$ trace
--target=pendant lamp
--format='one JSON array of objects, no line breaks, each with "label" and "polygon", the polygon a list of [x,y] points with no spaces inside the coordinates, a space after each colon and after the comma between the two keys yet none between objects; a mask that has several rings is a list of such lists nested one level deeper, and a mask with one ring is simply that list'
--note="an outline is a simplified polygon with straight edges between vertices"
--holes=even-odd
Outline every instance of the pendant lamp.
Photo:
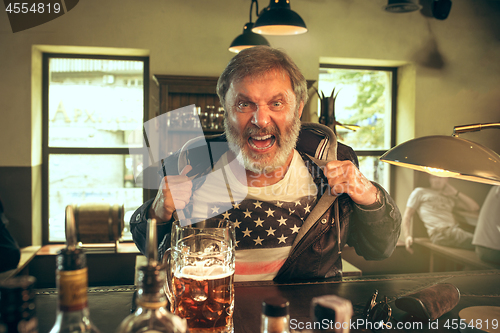
[{"label": "pendant lamp", "polygon": [[302,18],[295,12],[291,10],[290,4],[290,0],[270,0],[270,4],[260,13],[252,31],[259,34],[270,35],[292,35],[301,34],[307,32],[307,28]]},{"label": "pendant lamp", "polygon": [[257,0],[252,0],[250,10],[250,22],[246,23],[243,29],[243,33],[235,38],[229,47],[229,51],[237,53],[244,49],[259,45],[265,45],[270,46],[269,42],[262,36],[253,32],[252,29],[254,27],[254,23],[252,21],[252,14],[253,4],[256,3],[256,12],[258,15],[258,4]]},{"label": "pendant lamp", "polygon": [[387,163],[429,173],[437,176],[454,178],[493,185],[500,185],[500,156],[492,150],[475,142],[458,137],[458,134],[492,128],[500,129],[500,123],[488,123],[486,124],[474,124],[454,127],[453,136],[429,136],[413,139],[403,143],[391,149],[381,156],[380,160]]},{"label": "pendant lamp", "polygon": [[412,0],[388,0],[388,5],[384,7],[385,10],[389,12],[396,13],[404,13],[416,11],[421,9],[422,7],[416,3]]}]

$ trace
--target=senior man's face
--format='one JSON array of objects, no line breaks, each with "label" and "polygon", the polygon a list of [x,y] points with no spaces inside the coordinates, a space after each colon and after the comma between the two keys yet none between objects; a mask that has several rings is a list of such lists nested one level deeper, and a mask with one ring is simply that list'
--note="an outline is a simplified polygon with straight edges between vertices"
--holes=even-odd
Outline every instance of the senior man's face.
[{"label": "senior man's face", "polygon": [[285,167],[290,162],[300,129],[300,118],[304,104],[297,105],[296,97],[293,91],[289,77],[278,72],[271,72],[256,78],[248,77],[238,82],[232,82],[226,95],[226,116],[224,121],[226,135],[230,148],[238,157],[247,170],[257,173],[266,173],[274,171],[281,167]]}]

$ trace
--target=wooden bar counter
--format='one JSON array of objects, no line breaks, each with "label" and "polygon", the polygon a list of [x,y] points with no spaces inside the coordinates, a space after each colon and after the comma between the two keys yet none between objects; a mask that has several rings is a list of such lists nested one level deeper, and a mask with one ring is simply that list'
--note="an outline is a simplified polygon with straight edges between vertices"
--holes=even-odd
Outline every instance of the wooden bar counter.
[{"label": "wooden bar counter", "polygon": [[[303,323],[311,321],[309,314],[310,301],[313,297],[330,294],[334,294],[351,301],[354,309],[353,321],[362,317],[364,306],[376,288],[379,292],[379,301],[386,295],[393,310],[394,325],[399,321],[407,328],[390,330],[396,332],[455,332],[444,327],[447,320],[458,318],[459,311],[466,307],[479,306],[500,306],[500,270],[468,271],[445,273],[431,273],[400,275],[384,275],[357,277],[345,277],[341,280],[325,280],[314,282],[279,284],[271,282],[235,283],[234,329],[236,333],[255,333],[260,332],[261,301],[265,298],[275,295],[280,295],[290,300],[290,318],[296,323]],[[416,320],[395,307],[394,301],[399,297],[413,293],[435,284],[444,282],[453,284],[460,290],[461,296],[460,302],[455,308],[438,319],[438,328],[428,329],[429,322],[423,322],[423,329],[419,327]],[[113,333],[121,322],[130,312],[134,286],[100,287],[89,288],[89,304],[91,317],[102,333]],[[57,299],[56,289],[37,289],[37,314],[39,321],[39,332],[44,333],[49,331],[54,322]],[[353,327],[352,331],[369,331]]]}]

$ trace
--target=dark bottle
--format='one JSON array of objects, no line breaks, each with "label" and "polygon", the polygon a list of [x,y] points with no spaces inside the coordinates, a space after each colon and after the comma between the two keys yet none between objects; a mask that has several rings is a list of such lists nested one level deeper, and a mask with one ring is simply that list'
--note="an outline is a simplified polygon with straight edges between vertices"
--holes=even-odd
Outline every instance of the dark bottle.
[{"label": "dark bottle", "polygon": [[0,333],[38,333],[38,323],[35,308],[35,299],[34,286],[36,279],[31,276],[19,276],[0,282]]},{"label": "dark bottle", "polygon": [[281,297],[273,297],[264,300],[262,304],[261,327],[261,333],[290,333],[290,325],[289,306],[289,302],[285,298]]},{"label": "dark bottle", "polygon": [[58,252],[56,263],[56,281],[58,292],[58,303],[55,323],[49,333],[98,333],[99,331],[94,325],[91,320],[88,305],[87,291],[88,285],[88,276],[86,262],[86,256],[83,250],[79,248],[65,248]]},{"label": "dark bottle", "polygon": [[88,275],[85,251],[77,246],[74,215],[73,210],[71,205],[66,207],[66,247],[58,252],[56,259],[56,282],[58,293],[58,300],[55,324],[50,331],[50,333],[99,333],[99,331],[94,325],[91,320],[88,305],[87,291],[88,287]]}]

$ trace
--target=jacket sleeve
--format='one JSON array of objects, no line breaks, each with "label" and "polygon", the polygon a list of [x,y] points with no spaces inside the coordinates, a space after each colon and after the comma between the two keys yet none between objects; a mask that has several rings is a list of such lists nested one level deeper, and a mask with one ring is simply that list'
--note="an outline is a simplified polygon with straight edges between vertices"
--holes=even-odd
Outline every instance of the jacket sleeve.
[{"label": "jacket sleeve", "polygon": [[353,210],[350,223],[350,231],[347,244],[355,248],[357,254],[362,256],[367,260],[380,260],[385,259],[391,256],[396,246],[401,230],[401,215],[399,210],[394,201],[390,196],[380,185],[373,183],[380,191],[382,198],[382,206],[372,209],[353,203]]},{"label": "jacket sleeve", "polygon": [[[151,199],[147,201],[135,211],[131,218],[130,225],[131,231],[135,244],[142,254],[146,255],[146,246],[147,224],[147,213],[154,199]],[[172,220],[164,223],[159,223],[157,226],[157,243],[159,246],[159,250],[161,250],[160,244],[164,243],[165,236],[170,234]],[[161,258],[163,252],[159,252]]]},{"label": "jacket sleeve", "polygon": [[[147,226],[148,212],[153,202],[154,198],[148,200],[139,207],[133,214],[130,221],[130,228],[134,242],[142,254],[146,254],[146,244]],[[156,169],[155,173],[159,173],[160,177],[159,179],[163,178],[163,174],[164,172],[169,175],[173,175],[178,174],[177,161],[178,157],[178,153],[174,153],[165,160],[164,169]],[[158,240],[157,244],[161,244],[166,235],[169,235],[171,227],[171,221],[163,223],[157,223],[157,236]],[[151,183],[149,188],[159,187],[159,181],[155,184]],[[159,252],[161,258],[162,252]]]},{"label": "jacket sleeve", "polygon": [[[358,205],[351,200],[352,206],[352,211],[349,223],[350,228],[348,237],[347,244],[355,248],[357,254],[362,256],[367,260],[381,260],[390,257],[396,246],[401,230],[401,215],[397,206],[392,198],[379,184],[372,182],[379,190],[381,195],[382,203],[379,207],[369,209],[365,206]],[[338,143],[337,160],[350,160],[359,168],[358,158],[352,148],[341,143]]]}]

